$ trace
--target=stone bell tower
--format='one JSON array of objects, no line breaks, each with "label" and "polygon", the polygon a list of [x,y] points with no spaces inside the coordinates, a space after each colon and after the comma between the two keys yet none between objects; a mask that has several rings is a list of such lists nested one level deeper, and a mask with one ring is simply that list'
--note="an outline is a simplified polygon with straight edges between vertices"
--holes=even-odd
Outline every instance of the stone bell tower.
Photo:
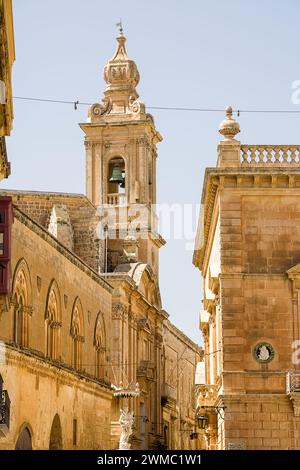
[{"label": "stone bell tower", "polygon": [[102,104],[96,103],[90,106],[87,123],[79,124],[85,135],[86,159],[86,195],[98,209],[109,214],[105,228],[108,230],[107,247],[108,258],[102,271],[113,271],[124,255],[124,242],[133,236],[137,238],[137,260],[150,265],[156,274],[158,273],[158,249],[164,244],[164,240],[157,234],[156,218],[153,206],[156,202],[156,161],[157,157],[156,144],[163,139],[155,127],[153,117],[146,112],[144,103],[140,102],[136,88],[140,78],[136,63],[128,58],[125,46],[126,39],[121,32],[117,40],[117,51],[104,67],[104,78],[107,84]]}]

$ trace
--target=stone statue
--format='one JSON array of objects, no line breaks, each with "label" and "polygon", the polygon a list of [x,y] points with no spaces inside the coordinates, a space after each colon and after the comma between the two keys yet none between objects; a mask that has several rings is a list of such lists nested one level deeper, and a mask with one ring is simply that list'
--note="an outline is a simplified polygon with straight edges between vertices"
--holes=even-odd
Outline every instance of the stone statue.
[{"label": "stone statue", "polygon": [[132,426],[133,428],[134,419],[133,412],[129,412],[128,408],[126,405],[125,408],[120,410],[120,417],[119,421],[121,428],[121,432],[119,444],[119,450],[128,450],[131,448],[131,444],[129,444],[129,439],[133,432]]},{"label": "stone statue", "polygon": [[269,359],[270,355],[268,348],[264,345],[260,348],[259,352],[259,356],[258,356],[260,360],[265,361]]}]

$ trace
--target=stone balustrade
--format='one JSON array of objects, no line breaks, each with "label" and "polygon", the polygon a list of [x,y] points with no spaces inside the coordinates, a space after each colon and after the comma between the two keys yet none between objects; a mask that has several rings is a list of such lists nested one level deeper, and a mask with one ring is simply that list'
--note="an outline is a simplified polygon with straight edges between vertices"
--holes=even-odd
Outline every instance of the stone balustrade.
[{"label": "stone balustrade", "polygon": [[107,195],[107,203],[110,205],[126,205],[126,195],[123,193],[111,193]]},{"label": "stone balustrade", "polygon": [[242,167],[243,166],[299,166],[300,162],[300,145],[241,145],[241,151],[240,155]]},{"label": "stone balustrade", "polygon": [[294,393],[299,393],[300,395],[300,371],[288,371],[286,377],[286,384],[287,394]]}]

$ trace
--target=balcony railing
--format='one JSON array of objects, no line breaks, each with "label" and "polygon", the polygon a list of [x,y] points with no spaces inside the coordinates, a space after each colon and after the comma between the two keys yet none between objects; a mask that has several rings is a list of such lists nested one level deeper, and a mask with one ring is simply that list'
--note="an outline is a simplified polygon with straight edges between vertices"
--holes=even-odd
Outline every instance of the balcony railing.
[{"label": "balcony railing", "polygon": [[300,395],[300,371],[288,371],[286,377],[286,386],[287,394],[294,393],[299,393]]},{"label": "balcony railing", "polygon": [[7,390],[2,390],[1,400],[0,415],[0,436],[2,435],[6,435],[9,429],[10,419],[10,401],[9,396]]},{"label": "balcony railing", "polygon": [[125,193],[111,193],[107,195],[107,204],[112,205],[126,205],[127,201],[127,198]]},{"label": "balcony railing", "polygon": [[300,145],[241,145],[241,162],[242,166],[300,166]]}]

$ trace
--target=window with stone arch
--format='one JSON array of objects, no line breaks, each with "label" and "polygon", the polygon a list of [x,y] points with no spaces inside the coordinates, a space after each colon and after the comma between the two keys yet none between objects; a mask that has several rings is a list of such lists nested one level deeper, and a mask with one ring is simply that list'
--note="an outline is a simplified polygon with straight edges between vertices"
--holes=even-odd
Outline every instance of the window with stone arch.
[{"label": "window with stone arch", "polygon": [[57,283],[54,279],[50,285],[47,297],[45,316],[46,352],[46,356],[54,360],[60,360],[60,329],[62,325],[61,318],[61,301],[60,294]]},{"label": "window with stone arch", "polygon": [[14,310],[14,342],[21,347],[29,347],[29,342],[30,320],[32,313],[32,293],[30,273],[28,266],[24,258],[19,260],[16,267],[13,278],[12,299],[12,303]]},{"label": "window with stone arch", "polygon": [[72,338],[72,367],[77,370],[81,370],[82,366],[82,344],[84,341],[84,331],[83,312],[82,305],[80,299],[77,297],[74,302],[72,313],[70,334]]},{"label": "window with stone arch", "polygon": [[94,343],[96,351],[96,359],[95,363],[96,365],[95,369],[96,377],[101,380],[104,380],[106,376],[106,341],[105,324],[104,317],[103,313],[99,312],[97,316],[96,322],[95,324]]}]

